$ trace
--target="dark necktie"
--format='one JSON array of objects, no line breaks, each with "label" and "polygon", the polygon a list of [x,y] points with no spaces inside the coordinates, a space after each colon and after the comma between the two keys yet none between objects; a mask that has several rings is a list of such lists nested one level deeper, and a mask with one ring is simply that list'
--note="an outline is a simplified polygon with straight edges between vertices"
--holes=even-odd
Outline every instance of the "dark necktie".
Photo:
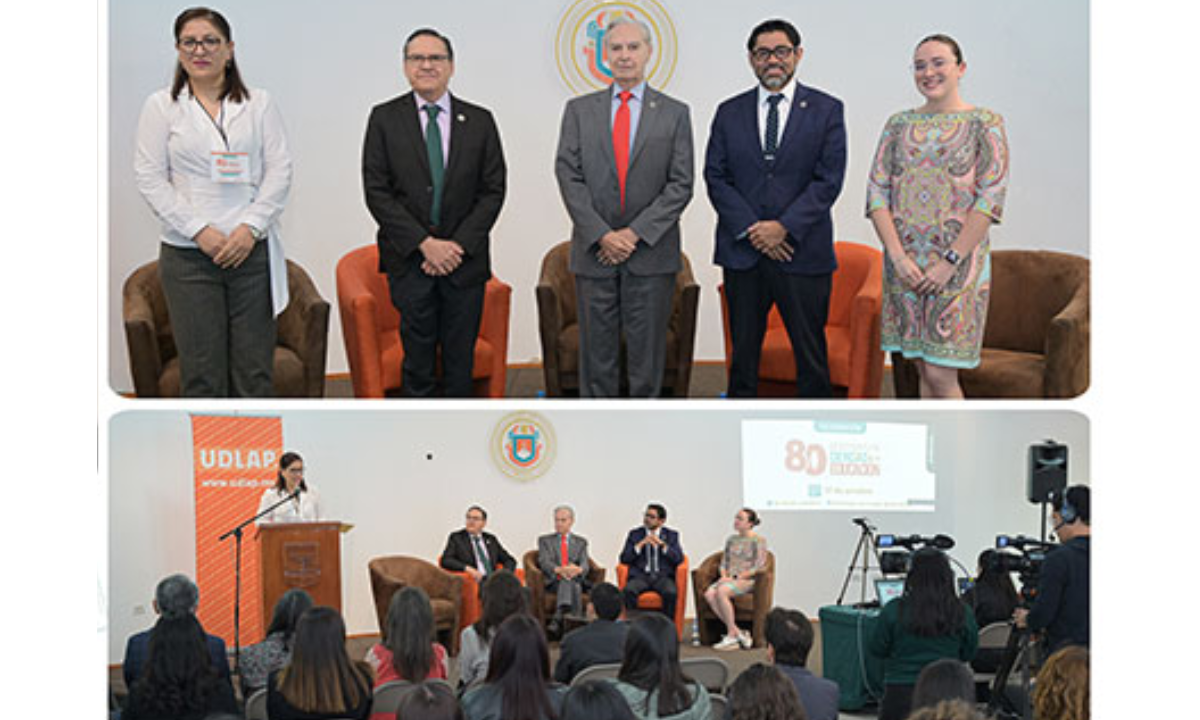
[{"label": "dark necktie", "polygon": [[631,113],[628,102],[632,95],[630,91],[621,91],[619,95],[621,103],[616,113],[613,124],[613,146],[618,178],[622,211],[625,204],[625,193],[630,151],[630,137]]},{"label": "dark necktie", "polygon": [[768,97],[769,108],[767,114],[764,145],[764,156],[768,159],[773,159],[776,153],[778,147],[779,133],[779,117],[778,106],[783,97],[780,93]]},{"label": "dark necktie", "polygon": [[426,143],[433,190],[430,213],[430,219],[431,225],[437,225],[440,221],[440,216],[444,175],[444,163],[441,132],[437,120],[440,109],[437,105],[428,104],[423,107],[429,117],[426,128]]},{"label": "dark necktie", "polygon": [[487,575],[491,573],[491,564],[482,540],[480,536],[474,536],[473,539],[478,560],[482,561],[484,569],[484,574]]}]

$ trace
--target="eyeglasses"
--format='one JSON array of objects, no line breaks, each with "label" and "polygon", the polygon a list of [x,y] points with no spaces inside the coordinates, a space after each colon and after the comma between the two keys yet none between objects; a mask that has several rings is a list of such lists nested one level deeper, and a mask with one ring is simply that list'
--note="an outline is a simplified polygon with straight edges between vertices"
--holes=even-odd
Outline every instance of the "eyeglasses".
[{"label": "eyeglasses", "polygon": [[406,61],[416,65],[420,65],[428,62],[432,64],[438,64],[446,62],[450,59],[449,54],[421,55],[414,55],[405,55]]},{"label": "eyeglasses", "polygon": [[795,48],[791,46],[778,46],[774,48],[757,48],[752,53],[753,59],[758,62],[766,62],[772,57],[779,60],[787,60],[795,54]]},{"label": "eyeglasses", "polygon": [[484,519],[481,515],[467,515],[466,518],[467,521],[483,521]]},{"label": "eyeglasses", "polygon": [[202,39],[190,38],[186,38],[182,39],[177,42],[177,47],[185,52],[194,54],[202,46],[206,52],[214,52],[221,47],[224,42],[222,38],[210,36]]},{"label": "eyeglasses", "polygon": [[931,67],[935,70],[941,70],[955,63],[947,58],[935,58],[927,62],[925,61],[917,61],[912,64],[912,70],[916,73],[920,73]]}]

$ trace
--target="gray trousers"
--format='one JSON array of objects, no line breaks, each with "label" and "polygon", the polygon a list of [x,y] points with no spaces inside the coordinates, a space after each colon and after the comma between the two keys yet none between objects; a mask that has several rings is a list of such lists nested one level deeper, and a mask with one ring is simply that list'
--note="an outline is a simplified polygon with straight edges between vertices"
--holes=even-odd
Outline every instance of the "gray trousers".
[{"label": "gray trousers", "polygon": [[556,608],[566,614],[577,615],[582,615],[584,610],[582,601],[583,585],[583,576],[571,581],[560,579],[555,579],[548,584],[547,590],[556,594]]},{"label": "gray trousers", "polygon": [[625,342],[630,397],[657,397],[661,395],[666,355],[666,339],[674,295],[675,273],[639,276],[623,272],[611,277],[597,278],[575,275],[580,332],[579,367],[581,397],[606,398],[617,397],[620,392],[620,350],[622,336]]},{"label": "gray trousers", "polygon": [[159,267],[173,334],[180,362],[181,396],[186,397],[271,397],[273,393],[272,375],[276,330],[271,294],[267,242],[260,240],[242,266],[227,270],[220,268],[200,250],[161,245]]}]

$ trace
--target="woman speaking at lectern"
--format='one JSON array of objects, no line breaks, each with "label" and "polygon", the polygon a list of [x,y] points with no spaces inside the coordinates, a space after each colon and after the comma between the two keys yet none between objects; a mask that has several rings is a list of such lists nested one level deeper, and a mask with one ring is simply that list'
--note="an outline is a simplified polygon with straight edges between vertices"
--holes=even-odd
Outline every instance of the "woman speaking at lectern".
[{"label": "woman speaking at lectern", "polygon": [[283,501],[287,500],[257,520],[261,524],[285,522],[314,522],[321,519],[318,496],[316,492],[309,488],[304,479],[304,463],[301,456],[294,452],[287,452],[280,459],[277,481],[274,487],[264,491],[259,507],[259,514]]}]

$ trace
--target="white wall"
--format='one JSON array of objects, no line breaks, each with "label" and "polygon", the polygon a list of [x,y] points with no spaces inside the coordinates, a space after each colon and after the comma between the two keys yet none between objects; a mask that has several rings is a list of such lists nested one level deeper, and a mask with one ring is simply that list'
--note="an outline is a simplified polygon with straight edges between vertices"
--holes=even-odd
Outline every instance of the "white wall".
[{"label": "white wall", "polygon": [[[691,104],[697,152],[697,194],[684,216],[684,243],[702,288],[696,358],[712,360],[722,357],[716,269],[711,263],[713,215],[699,174],[711,116],[719,101],[753,85],[743,45],[751,27],[768,16],[788,17],[800,27],[806,54],[797,77],[845,99],[850,147],[846,186],[835,212],[839,240],[876,243],[863,214],[866,174],[881,125],[892,111],[921,104],[907,68],[915,42],[931,32],[947,32],[962,42],[968,66],[963,92],[969,101],[1000,111],[1007,119],[1013,162],[1006,221],[993,235],[994,247],[1051,249],[1089,254],[1089,131],[1088,4],[1083,0],[982,2],[978,0],[932,0],[916,5],[881,0],[836,3],[754,0],[725,4],[663,0],[679,32],[679,65],[667,91]],[[371,106],[406,90],[398,60],[403,39],[417,26],[436,26],[454,40],[457,60],[452,90],[495,111],[509,163],[509,197],[493,236],[495,274],[514,286],[509,362],[529,362],[540,356],[533,289],[542,254],[570,231],[553,179],[552,165],[561,108],[569,94],[556,72],[553,47],[556,25],[569,0],[417,2],[352,0],[334,5],[314,0],[228,0],[217,5],[232,23],[240,66],[250,85],[269,89],[284,113],[295,160],[295,182],[283,225],[288,254],[310,272],[323,296],[335,304],[330,327],[328,372],[347,372],[336,302],[334,267],[349,249],[373,242],[375,227],[361,199],[359,164],[364,125]],[[173,66],[172,21],[184,5],[151,0],[110,2],[109,145],[109,378],[115,390],[131,391],[120,313],[120,286],[134,269],[157,255],[156,222],[134,188],[131,168],[136,121],[145,97],[169,83]]]},{"label": "white wall", "polygon": [[[370,558],[394,553],[436,559],[449,532],[459,527],[467,504],[480,503],[490,511],[489,527],[515,556],[533,548],[537,535],[551,531],[551,508],[564,501],[577,507],[577,530],[591,541],[594,558],[612,571],[626,531],[639,524],[645,502],[664,502],[694,565],[721,548],[741,499],[740,421],[744,418],[819,418],[931,423],[938,471],[938,509],[932,514],[870,513],[881,533],[948,533],[959,541],[953,554],[967,567],[997,533],[1037,535],[1041,527],[1038,509],[1024,501],[1026,447],[1050,437],[1070,446],[1070,482],[1087,483],[1091,475],[1088,420],[1082,415],[1060,411],[874,412],[783,413],[776,411],[611,411],[550,409],[543,412],[557,436],[558,456],[548,474],[530,483],[509,479],[494,466],[486,443],[504,412],[437,410],[413,412],[354,410],[282,412],[284,445],[305,455],[309,481],[321,491],[324,515],[356,525],[343,541],[343,608],[350,633],[377,633],[366,567]],[[153,622],[147,608],[157,580],[172,572],[196,572],[191,431],[187,413],[137,410],[116,415],[109,426],[109,662],[120,663],[125,637]],[[777,557],[776,604],[798,607],[811,615],[836,599],[859,534],[849,513],[764,512],[761,530]],[[846,598],[858,599],[858,584],[853,583]]]}]

